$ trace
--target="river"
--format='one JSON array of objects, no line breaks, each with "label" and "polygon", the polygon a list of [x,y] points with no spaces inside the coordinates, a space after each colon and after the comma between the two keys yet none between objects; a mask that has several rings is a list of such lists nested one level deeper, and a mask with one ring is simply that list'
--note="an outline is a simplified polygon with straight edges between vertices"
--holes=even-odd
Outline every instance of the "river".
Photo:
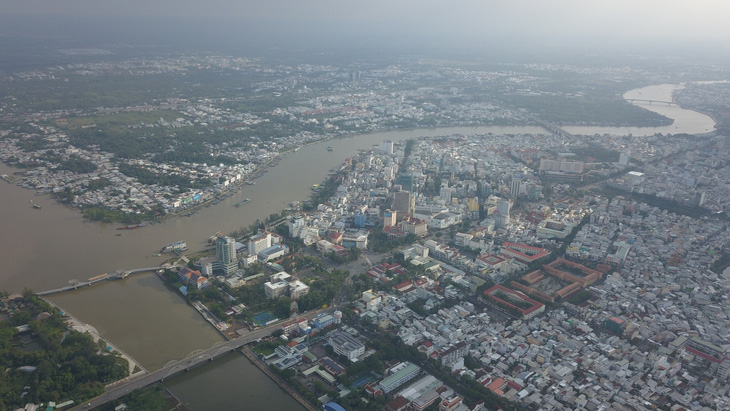
[{"label": "river", "polygon": [[[152,255],[165,244],[179,240],[186,241],[192,250],[203,248],[208,237],[218,231],[229,232],[284,209],[291,201],[308,199],[312,184],[320,182],[347,157],[384,140],[401,141],[422,136],[483,133],[515,134],[546,132],[542,128],[533,126],[519,127],[464,127],[375,133],[313,144],[286,154],[277,167],[271,168],[252,186],[245,186],[235,195],[215,206],[204,208],[191,217],[174,217],[154,225],[120,233],[116,224],[101,224],[84,221],[77,211],[60,205],[47,196],[42,196],[8,183],[0,182],[0,208],[13,217],[0,219],[0,231],[7,234],[0,238],[0,249],[6,267],[0,274],[0,288],[18,291],[28,286],[38,291],[66,285],[69,279],[85,279],[102,273],[125,269],[155,266],[164,260]],[[55,303],[81,320],[96,327],[100,334],[132,356],[149,370],[160,368],[170,361],[183,358],[196,349],[208,348],[223,338],[174,292],[170,290],[153,274],[138,274],[121,281],[105,282],[93,287],[50,297]],[[275,409],[296,409],[296,403],[242,357],[231,356],[222,367],[207,367],[165,384],[191,409],[211,409],[206,404],[221,403],[230,404],[245,403],[252,409],[266,409],[273,397],[281,404]],[[0,164],[0,174],[11,174],[15,170]],[[252,200],[238,209],[233,205],[247,197]],[[30,207],[31,200],[43,207],[39,210]],[[327,151],[328,144],[334,148],[332,152]]]},{"label": "river", "polygon": [[[154,257],[153,253],[164,245],[179,240],[186,241],[191,250],[203,248],[207,238],[218,231],[230,232],[283,209],[292,201],[308,199],[312,184],[321,182],[333,168],[360,149],[369,148],[384,140],[401,141],[418,137],[460,134],[498,134],[543,133],[544,129],[534,126],[497,127],[484,126],[381,132],[313,144],[285,155],[277,166],[268,170],[253,186],[245,186],[235,195],[215,206],[204,208],[191,217],[172,217],[161,223],[139,229],[119,232],[114,224],[101,224],[84,221],[78,211],[58,204],[48,196],[42,196],[8,183],[0,182],[0,210],[4,211],[0,224],[0,254],[4,266],[0,274],[0,289],[19,291],[28,286],[37,291],[63,286],[71,279],[84,279],[103,273],[126,269],[155,266],[163,261],[163,257]],[[172,360],[183,358],[195,349],[208,348],[223,338],[174,292],[170,290],[153,274],[139,274],[128,278],[52,297],[54,302],[80,319],[96,327],[100,334],[131,355],[149,370],[157,369]],[[274,409],[296,409],[296,403],[242,357],[233,356],[207,366],[166,383],[191,410],[211,409],[210,404],[246,404],[249,409],[268,409],[275,400]],[[11,174],[16,170],[0,164],[0,174]],[[238,208],[234,204],[248,197],[250,202]],[[43,207],[39,210],[30,207],[31,200]],[[325,150],[329,144],[334,148],[332,152]]]},{"label": "river", "polygon": [[[578,135],[587,135],[602,134],[644,136],[650,136],[658,133],[665,134],[678,134],[682,133],[697,134],[712,132],[715,126],[715,121],[710,117],[696,111],[685,109],[676,105],[670,105],[659,103],[651,103],[647,101],[635,101],[631,104],[659,113],[675,121],[670,125],[661,127],[600,127],[578,126],[567,126],[563,128],[570,133]],[[623,98],[628,101],[634,100],[673,101],[673,93],[685,87],[681,84],[659,84],[631,90],[624,94]]]}]

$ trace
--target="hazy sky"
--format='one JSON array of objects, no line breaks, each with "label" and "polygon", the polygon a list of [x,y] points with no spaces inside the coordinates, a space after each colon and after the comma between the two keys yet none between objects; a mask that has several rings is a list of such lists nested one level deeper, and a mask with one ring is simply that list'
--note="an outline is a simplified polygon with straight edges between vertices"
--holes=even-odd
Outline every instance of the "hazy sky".
[{"label": "hazy sky", "polygon": [[[639,42],[674,41],[706,43],[730,42],[730,0],[409,0],[181,0],[2,0],[2,15],[11,19],[22,16],[42,16],[51,20],[78,22],[77,29],[95,18],[137,21],[129,27],[130,31],[140,28],[154,34],[154,22],[181,23],[177,28],[192,36],[197,35],[234,36],[240,33],[263,38],[317,38],[328,37],[377,42],[396,37],[408,41],[461,42],[470,44],[507,42],[580,44],[587,41],[618,46]],[[160,31],[171,30],[166,24]],[[101,28],[89,26],[89,31]]]}]

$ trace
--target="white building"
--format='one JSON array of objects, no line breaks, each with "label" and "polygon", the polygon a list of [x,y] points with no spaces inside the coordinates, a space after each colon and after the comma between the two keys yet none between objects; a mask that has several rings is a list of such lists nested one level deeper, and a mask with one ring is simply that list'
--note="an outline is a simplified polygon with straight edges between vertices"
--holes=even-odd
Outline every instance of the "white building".
[{"label": "white building", "polygon": [[289,283],[289,294],[291,299],[296,299],[308,293],[310,288],[305,284],[298,280],[296,280]]},{"label": "white building", "polygon": [[356,362],[360,356],[364,355],[365,349],[364,344],[346,332],[338,330],[330,333],[328,336],[328,342],[336,354],[343,355],[353,362]]},{"label": "white building", "polygon": [[365,304],[367,309],[373,311],[377,311],[379,306],[381,302],[381,297],[378,295],[372,292],[372,290],[369,290],[362,293],[361,299]]},{"label": "white building", "polygon": [[271,233],[265,232],[254,235],[250,238],[248,242],[248,251],[250,255],[256,255],[260,252],[272,246],[272,237]]},{"label": "white building", "polygon": [[265,282],[264,286],[265,293],[268,299],[276,298],[287,294],[289,287],[288,283],[285,281],[281,281],[273,283],[271,282]]},{"label": "white building", "polygon": [[516,174],[512,176],[511,184],[511,188],[510,193],[512,198],[516,198],[521,194],[522,182],[522,176],[517,174]]}]

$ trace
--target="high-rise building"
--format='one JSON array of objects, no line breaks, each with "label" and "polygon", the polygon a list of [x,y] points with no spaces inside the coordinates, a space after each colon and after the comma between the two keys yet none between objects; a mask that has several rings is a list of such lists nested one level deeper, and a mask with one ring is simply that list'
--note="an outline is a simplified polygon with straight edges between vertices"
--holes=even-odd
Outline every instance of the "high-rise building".
[{"label": "high-rise building", "polygon": [[510,204],[509,200],[502,199],[497,202],[497,209],[495,215],[495,220],[497,228],[504,228],[508,226],[510,222]]},{"label": "high-rise building", "polygon": [[468,211],[471,212],[478,212],[479,210],[479,198],[477,197],[473,197],[468,199]]},{"label": "high-rise building", "polygon": [[441,187],[440,190],[439,197],[440,195],[441,199],[447,203],[451,203],[451,195],[452,197],[451,189],[448,187]]},{"label": "high-rise building", "polygon": [[248,243],[248,250],[250,255],[255,255],[263,250],[268,248],[272,246],[272,238],[271,233],[267,232],[263,232],[255,235],[251,237]]},{"label": "high-rise building", "polygon": [[409,175],[401,174],[396,178],[395,184],[401,185],[402,189],[411,193],[415,193],[415,186],[414,179],[413,175]]},{"label": "high-rise building", "polygon": [[705,191],[702,192],[696,195],[696,204],[699,206],[704,206],[707,200],[707,192]]},{"label": "high-rise building", "polygon": [[384,213],[384,219],[383,226],[386,227],[391,227],[396,225],[397,215],[397,210],[386,210]]},{"label": "high-rise building", "polygon": [[379,146],[380,150],[384,152],[384,154],[388,155],[392,155],[394,152],[394,145],[393,141],[388,140],[384,140],[386,141],[381,142]]},{"label": "high-rise building", "polygon": [[223,271],[225,275],[230,275],[236,272],[238,263],[235,244],[235,238],[219,235],[216,240],[216,253],[220,267]]},{"label": "high-rise building", "polygon": [[619,164],[622,166],[628,166],[630,159],[630,158],[627,154],[621,153],[619,159]]},{"label": "high-rise building", "polygon": [[406,191],[401,191],[394,193],[393,208],[398,211],[399,216],[412,215],[415,209],[415,197],[410,192]]},{"label": "high-rise building", "polygon": [[505,199],[500,199],[497,203],[497,211],[501,214],[509,216],[510,210],[510,201]]},{"label": "high-rise building", "polygon": [[517,198],[519,195],[521,190],[522,182],[522,175],[520,174],[514,174],[512,177],[511,184],[511,188],[510,192],[511,198]]},{"label": "high-rise building", "polygon": [[491,194],[491,188],[487,182],[485,181],[486,182],[482,183],[481,190],[481,196],[485,198],[489,197]]}]

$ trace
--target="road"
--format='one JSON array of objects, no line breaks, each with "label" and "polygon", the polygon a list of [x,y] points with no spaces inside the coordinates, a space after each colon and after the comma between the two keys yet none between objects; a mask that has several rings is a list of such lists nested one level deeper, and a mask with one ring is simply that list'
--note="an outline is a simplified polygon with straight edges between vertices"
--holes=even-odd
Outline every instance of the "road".
[{"label": "road", "polygon": [[[218,343],[208,350],[194,352],[186,358],[167,365],[159,370],[133,378],[118,386],[111,388],[104,394],[73,408],[75,410],[87,410],[92,409],[119,398],[136,390],[173,376],[179,373],[184,372],[205,362],[209,362],[259,339],[268,336],[275,330],[281,327],[281,322],[252,332],[246,335],[223,343]],[[323,310],[316,310],[291,319],[304,318],[310,320]]]}]

